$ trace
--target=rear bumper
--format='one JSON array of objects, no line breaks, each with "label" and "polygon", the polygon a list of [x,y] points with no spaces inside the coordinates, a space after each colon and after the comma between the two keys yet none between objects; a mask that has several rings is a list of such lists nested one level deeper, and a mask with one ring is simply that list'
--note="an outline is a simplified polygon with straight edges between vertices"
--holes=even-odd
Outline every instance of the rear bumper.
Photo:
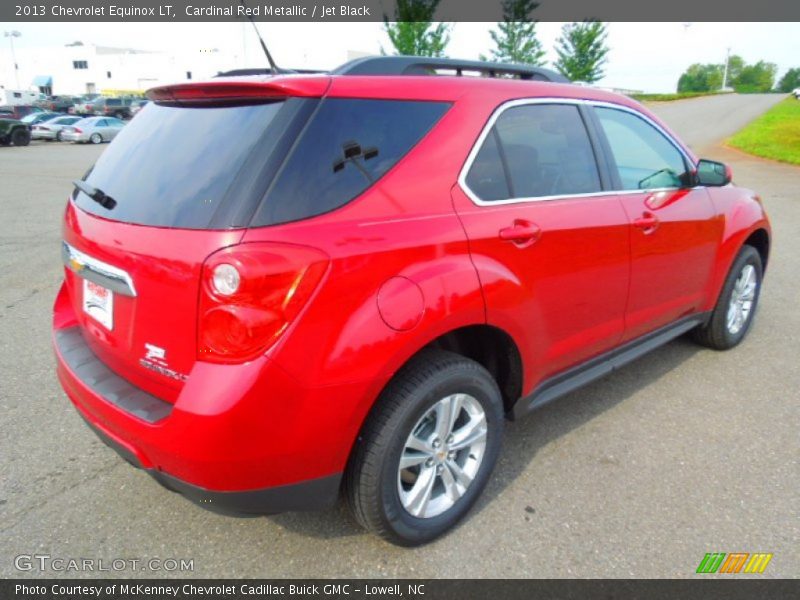
[{"label": "rear bumper", "polygon": [[66,289],[63,285],[55,304],[53,340],[59,380],[68,397],[91,428],[130,463],[147,471],[162,484],[213,511],[242,514],[269,514],[284,511],[328,508],[336,502],[342,473],[374,390],[375,382],[358,382],[320,387],[306,387],[265,356],[242,365],[219,365],[197,361],[174,404],[146,393],[112,371],[97,357],[77,323]]},{"label": "rear bumper", "polygon": [[[244,515],[271,514],[287,511],[324,509],[333,506],[337,500],[341,476],[341,470],[320,475],[321,465],[303,463],[303,455],[285,455],[280,444],[271,444],[269,431],[258,431],[256,415],[233,416],[224,412],[210,415],[192,414],[145,392],[114,373],[91,351],[77,326],[54,330],[53,338],[58,374],[62,386],[84,420],[100,439],[131,464],[146,471],[168,489],[180,493],[199,505],[215,512]],[[267,480],[276,484],[259,486],[256,482]],[[249,427],[242,426],[243,420],[250,420]],[[291,481],[291,472],[298,474],[295,480]],[[317,451],[327,455],[320,447]]]}]

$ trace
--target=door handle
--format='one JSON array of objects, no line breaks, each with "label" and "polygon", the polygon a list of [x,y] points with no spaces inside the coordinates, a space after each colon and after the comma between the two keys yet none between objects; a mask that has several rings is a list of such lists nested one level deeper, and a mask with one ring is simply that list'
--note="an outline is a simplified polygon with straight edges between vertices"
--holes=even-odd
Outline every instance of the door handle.
[{"label": "door handle", "polygon": [[657,216],[653,213],[649,211],[645,211],[642,216],[633,220],[633,225],[643,230],[645,234],[651,233],[657,229],[660,222]]},{"label": "door handle", "polygon": [[530,246],[538,240],[541,234],[541,230],[539,226],[529,221],[521,219],[515,219],[512,226],[504,228],[499,231],[499,238],[504,241],[509,241],[513,243],[518,247],[522,248]]}]

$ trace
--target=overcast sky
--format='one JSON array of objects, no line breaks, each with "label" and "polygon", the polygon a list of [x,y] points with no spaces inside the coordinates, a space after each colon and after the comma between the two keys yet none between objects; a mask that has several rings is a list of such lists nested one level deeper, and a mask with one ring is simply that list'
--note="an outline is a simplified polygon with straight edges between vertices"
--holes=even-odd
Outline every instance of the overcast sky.
[{"label": "overcast sky", "polygon": [[[724,62],[727,47],[749,62],[764,60],[778,64],[779,76],[791,67],[800,67],[800,23],[611,23],[609,27],[608,45],[611,49],[603,85],[654,92],[674,91],[678,77],[693,62]],[[248,64],[231,66],[261,66],[263,58],[250,24],[229,23],[30,23],[0,24],[2,30],[16,29],[23,35],[15,40],[16,46],[58,46],[77,40],[100,45],[121,46],[147,50],[168,50],[192,48],[219,48],[246,57]],[[391,49],[381,23],[272,23],[260,22],[259,26],[279,66],[331,69],[343,61],[349,51],[379,53],[382,48]],[[474,59],[491,48],[490,23],[455,23],[447,52],[450,57]],[[561,23],[538,23],[537,30],[550,62],[556,57],[553,48],[561,30]],[[0,38],[2,49],[0,60],[9,62],[8,40]]]}]

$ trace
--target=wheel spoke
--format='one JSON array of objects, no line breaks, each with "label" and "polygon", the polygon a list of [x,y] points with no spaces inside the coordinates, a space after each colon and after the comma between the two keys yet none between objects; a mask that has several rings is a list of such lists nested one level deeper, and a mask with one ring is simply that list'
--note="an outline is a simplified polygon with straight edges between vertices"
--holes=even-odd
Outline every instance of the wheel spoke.
[{"label": "wheel spoke", "polygon": [[404,503],[407,510],[414,516],[418,517],[423,515],[429,503],[436,477],[436,469],[427,467],[421,470],[417,480],[412,488],[408,493],[406,500]]},{"label": "wheel spoke", "polygon": [[425,462],[431,455],[424,453],[418,453],[404,452],[400,460],[400,465],[399,467],[401,470],[410,468],[418,465]]},{"label": "wheel spoke", "polygon": [[486,424],[485,417],[482,413],[479,417],[474,417],[468,422],[453,434],[453,441],[449,446],[451,450],[461,450],[483,440],[486,436]]},{"label": "wheel spoke", "polygon": [[461,468],[454,460],[448,460],[446,463],[447,468],[445,470],[450,472],[453,476],[456,484],[459,487],[462,494],[468,488],[474,478],[461,469]]},{"label": "wheel spoke", "polygon": [[733,330],[735,321],[736,320],[737,306],[736,302],[732,298],[727,314],[726,322],[729,330]]},{"label": "wheel spoke", "polygon": [[450,417],[448,425],[448,435],[452,433],[455,424],[462,410],[463,400],[463,394],[456,394],[451,397],[450,410]]},{"label": "wheel spoke", "polygon": [[459,488],[453,473],[450,467],[450,460],[445,466],[440,475],[448,498],[453,502],[457,501],[461,497],[464,492],[463,490]]},{"label": "wheel spoke", "polygon": [[450,428],[452,409],[451,397],[447,397],[437,403],[434,410],[436,418],[436,421],[434,433],[435,437],[444,440],[450,433]]},{"label": "wheel spoke", "polygon": [[434,450],[429,441],[421,438],[414,433],[412,433],[407,440],[405,445],[407,449],[415,450],[429,455],[433,454]]}]

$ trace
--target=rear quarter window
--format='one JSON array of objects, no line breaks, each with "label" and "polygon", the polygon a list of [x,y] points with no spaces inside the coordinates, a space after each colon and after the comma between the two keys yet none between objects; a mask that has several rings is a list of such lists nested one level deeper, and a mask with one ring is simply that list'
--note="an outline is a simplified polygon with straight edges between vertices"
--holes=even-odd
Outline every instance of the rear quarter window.
[{"label": "rear quarter window", "polygon": [[251,224],[256,227],[294,221],[329,212],[346,204],[361,194],[385,174],[418,143],[449,108],[450,103],[361,99],[325,99],[321,104],[309,123],[268,191]]}]

